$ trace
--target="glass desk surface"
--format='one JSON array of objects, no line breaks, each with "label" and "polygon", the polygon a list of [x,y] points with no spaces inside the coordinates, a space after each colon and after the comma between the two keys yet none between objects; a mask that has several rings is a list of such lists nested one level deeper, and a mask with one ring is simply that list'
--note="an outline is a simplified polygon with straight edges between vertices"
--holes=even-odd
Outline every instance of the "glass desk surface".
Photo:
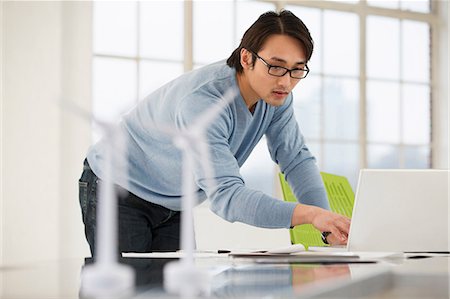
[{"label": "glass desk surface", "polygon": [[[426,298],[449,298],[449,256],[398,260],[387,263],[315,264],[263,264],[233,260],[225,255],[214,257],[196,258],[196,266],[207,269],[212,273],[210,298]],[[80,298],[80,274],[84,265],[92,262],[90,258],[40,262],[32,265],[6,266],[1,267],[0,298],[10,299],[43,298]],[[136,272],[136,288],[132,298],[174,298],[163,291],[163,270],[166,263],[177,260],[173,258],[133,258],[121,258],[121,262],[130,265]]]}]

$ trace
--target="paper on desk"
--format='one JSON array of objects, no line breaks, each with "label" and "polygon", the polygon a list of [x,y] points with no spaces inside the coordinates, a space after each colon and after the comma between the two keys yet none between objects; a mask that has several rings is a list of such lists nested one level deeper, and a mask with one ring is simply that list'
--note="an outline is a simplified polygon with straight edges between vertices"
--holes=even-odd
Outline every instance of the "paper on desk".
[{"label": "paper on desk", "polygon": [[267,250],[259,251],[255,251],[255,253],[260,252],[258,253],[276,254],[280,253],[285,254],[298,254],[306,256],[311,256],[342,257],[352,257],[357,256],[360,258],[372,259],[395,258],[403,258],[406,256],[401,252],[379,252],[357,251],[359,252],[352,251],[348,251],[346,246],[310,246],[306,251],[302,244],[293,244],[293,245]]},{"label": "paper on desk", "polygon": [[395,259],[404,259],[404,254],[400,252],[350,252],[343,248],[333,248],[327,247],[327,249],[310,247],[309,251],[302,250],[300,247],[293,245],[290,251],[288,247],[281,250],[256,251],[241,253],[231,253],[230,256],[234,258],[248,259],[252,259],[257,262],[278,262],[321,263],[338,263],[371,262],[376,262]]},{"label": "paper on desk", "polygon": [[324,258],[328,257],[343,258],[359,258],[358,254],[351,252],[324,252],[304,251],[289,253],[273,253],[266,251],[256,251],[254,252],[250,252],[230,253],[230,256],[235,257],[235,256],[244,257],[246,256],[251,257],[253,256],[258,257],[282,257],[293,256],[302,257],[309,258],[307,257],[315,258],[324,257]]},{"label": "paper on desk", "polygon": [[[122,257],[141,258],[181,258],[185,256],[185,253],[182,251],[175,251],[173,252],[158,252],[140,253],[136,253],[132,252],[128,253],[122,253]],[[194,257],[197,258],[208,258],[215,257],[213,258],[223,257],[227,257],[227,254],[219,253],[216,251],[195,251],[194,253]]]},{"label": "paper on desk", "polygon": [[[383,259],[400,258],[404,258],[406,257],[404,253],[402,252],[389,252],[367,251],[353,251],[350,253],[360,256],[361,259]],[[309,251],[327,253],[334,254],[340,252],[350,252],[344,247],[334,247],[328,246],[330,247],[309,247]]]}]

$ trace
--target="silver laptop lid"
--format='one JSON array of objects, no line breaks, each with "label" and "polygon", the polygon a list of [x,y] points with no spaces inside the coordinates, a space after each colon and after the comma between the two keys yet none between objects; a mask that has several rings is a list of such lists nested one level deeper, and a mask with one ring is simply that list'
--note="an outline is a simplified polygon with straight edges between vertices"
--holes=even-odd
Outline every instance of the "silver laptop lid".
[{"label": "silver laptop lid", "polygon": [[449,170],[386,170],[364,169],[360,172],[355,198],[355,203],[349,236],[348,251],[449,251]]}]

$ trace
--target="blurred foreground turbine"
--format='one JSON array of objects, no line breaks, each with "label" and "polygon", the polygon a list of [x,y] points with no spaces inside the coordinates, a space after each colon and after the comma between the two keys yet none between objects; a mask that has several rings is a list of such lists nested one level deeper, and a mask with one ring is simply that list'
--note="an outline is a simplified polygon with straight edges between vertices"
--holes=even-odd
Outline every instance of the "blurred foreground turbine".
[{"label": "blurred foreground turbine", "polygon": [[[135,279],[135,275],[134,270],[130,266],[118,263],[117,259],[119,255],[118,248],[118,194],[114,187],[112,180],[112,171],[126,172],[125,149],[126,144],[123,135],[118,127],[108,125],[103,127],[105,134],[104,138],[108,144],[106,148],[104,168],[104,177],[99,184],[99,199],[97,210],[96,252],[95,261],[93,265],[87,265],[83,268],[81,280],[81,292],[83,296],[98,298],[127,298],[134,293]],[[116,161],[120,169],[112,169],[112,161]]]},{"label": "blurred foreground turbine", "polygon": [[[63,106],[70,111],[90,121],[94,121],[103,131],[103,137],[107,145],[106,148],[104,164],[104,176],[98,184],[99,194],[96,212],[97,212],[97,221],[95,245],[96,251],[96,255],[93,263],[83,267],[81,274],[80,296],[84,298],[128,298],[134,293],[135,281],[135,273],[131,266],[118,263],[119,252],[118,251],[118,213],[117,202],[118,194],[114,187],[112,180],[112,171],[124,173],[127,171],[126,152],[126,142],[125,137],[118,126],[110,123],[100,121],[84,110],[69,102],[62,102]],[[119,169],[112,169],[113,160]]]},{"label": "blurred foreground turbine", "polygon": [[197,203],[194,170],[197,163],[203,170],[207,189],[211,190],[215,187],[214,172],[210,162],[209,147],[206,136],[206,131],[209,125],[228,104],[234,99],[235,93],[230,90],[224,94],[218,103],[203,113],[195,122],[185,129],[175,130],[167,128],[161,128],[159,129],[172,135],[174,144],[182,151],[183,166],[182,173],[182,194],[181,235],[181,249],[184,254],[180,261],[171,262],[166,265],[164,269],[164,287],[167,292],[173,294],[177,294],[184,298],[192,298],[196,296],[209,296],[211,289],[211,275],[207,270],[196,268],[194,260],[194,253],[195,245],[193,215],[193,210]]},{"label": "blurred foreground turbine", "polygon": [[[174,145],[182,151],[182,170],[181,237],[181,249],[184,254],[179,261],[171,262],[166,265],[163,272],[165,290],[169,293],[179,295],[183,298],[191,298],[202,295],[209,296],[211,289],[211,276],[207,270],[196,268],[194,261],[194,253],[195,245],[193,215],[193,209],[197,203],[194,171],[196,164],[200,165],[204,173],[206,188],[212,191],[215,186],[214,173],[210,161],[209,147],[206,136],[206,129],[218,115],[234,98],[236,93],[230,90],[224,94],[218,103],[206,111],[192,124],[188,127],[183,129],[176,129],[150,122],[149,127],[171,136]],[[92,120],[104,131],[104,138],[108,145],[105,155],[104,176],[99,185],[99,198],[97,210],[96,255],[94,263],[83,268],[81,275],[81,296],[91,298],[126,298],[133,295],[135,283],[135,273],[130,266],[118,263],[117,240],[118,223],[117,206],[117,196],[112,179],[112,171],[119,172],[125,172],[127,167],[125,137],[118,126],[103,122],[96,119],[89,113],[69,102],[63,102],[65,108],[87,119]],[[113,161],[120,169],[112,169]]]}]

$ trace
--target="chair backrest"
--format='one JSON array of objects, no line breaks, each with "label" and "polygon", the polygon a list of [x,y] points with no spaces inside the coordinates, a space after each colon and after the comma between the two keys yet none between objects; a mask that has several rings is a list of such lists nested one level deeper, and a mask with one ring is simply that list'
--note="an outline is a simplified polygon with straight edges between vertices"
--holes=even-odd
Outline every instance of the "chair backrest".
[{"label": "chair backrest", "polygon": [[[335,212],[351,218],[354,204],[354,193],[346,177],[327,173],[321,171],[321,176],[325,186],[331,210]],[[310,224],[303,224],[290,229],[291,244],[296,244],[301,243],[307,248],[310,246],[326,246],[321,239],[321,233]],[[282,173],[279,173],[279,177],[281,185],[284,201],[297,202],[295,195],[292,192]]]}]

